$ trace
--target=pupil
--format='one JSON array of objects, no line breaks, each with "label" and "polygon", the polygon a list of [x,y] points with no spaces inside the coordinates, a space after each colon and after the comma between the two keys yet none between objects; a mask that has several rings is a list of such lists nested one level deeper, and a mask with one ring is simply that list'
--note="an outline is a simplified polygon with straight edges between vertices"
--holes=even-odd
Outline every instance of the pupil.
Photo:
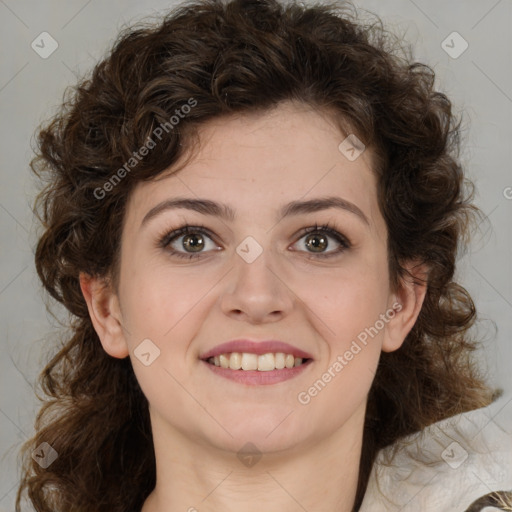
[{"label": "pupil", "polygon": [[321,250],[327,248],[328,243],[326,239],[323,235],[319,235],[315,234],[307,237],[307,245],[311,248],[315,249],[316,253],[321,251],[316,251],[316,249],[320,248]]},{"label": "pupil", "polygon": [[200,236],[196,235],[187,235],[184,239],[184,246],[185,248],[189,248],[194,252],[199,252],[204,246],[204,242]]}]

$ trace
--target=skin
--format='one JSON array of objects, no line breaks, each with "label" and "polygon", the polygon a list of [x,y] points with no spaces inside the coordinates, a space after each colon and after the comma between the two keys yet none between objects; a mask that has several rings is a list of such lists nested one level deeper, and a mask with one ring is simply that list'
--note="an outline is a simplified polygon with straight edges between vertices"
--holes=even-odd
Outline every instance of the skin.
[{"label": "skin", "polygon": [[[149,402],[157,466],[157,485],[144,504],[143,512],[206,511],[351,511],[355,497],[366,402],[381,352],[397,350],[417,319],[426,289],[405,281],[398,290],[391,290],[387,262],[387,228],[379,209],[370,148],[352,163],[337,148],[345,136],[327,116],[302,105],[286,103],[265,114],[224,118],[208,122],[200,128],[200,146],[188,163],[176,174],[138,185],[129,199],[122,235],[119,287],[114,291],[103,279],[80,275],[82,290],[104,350],[113,357],[130,357],[137,378]],[[214,375],[198,356],[219,343],[238,338],[283,340],[312,354],[315,361],[294,379],[267,386],[247,386]],[[298,393],[308,390],[365,329],[370,327],[398,301],[402,308],[306,406],[298,402]],[[216,238],[202,237],[205,246],[199,259],[179,259],[157,244],[160,236],[185,224],[206,226]],[[233,221],[182,209],[164,210],[141,227],[142,218],[159,202],[177,197],[208,199],[229,205],[237,215]],[[333,208],[278,219],[277,212],[285,203],[334,195],[355,204],[366,216],[368,224],[353,212]],[[322,251],[334,255],[321,260],[307,243],[308,235],[302,229],[331,222],[352,244],[340,254],[333,251],[340,245],[330,234]],[[235,248],[249,235],[264,249],[261,255],[250,264],[240,257]],[[147,367],[133,353],[142,340],[150,338],[161,354]],[[236,454],[248,441],[254,444],[263,457],[252,467],[244,465]],[[171,246],[186,255],[182,234]]]}]

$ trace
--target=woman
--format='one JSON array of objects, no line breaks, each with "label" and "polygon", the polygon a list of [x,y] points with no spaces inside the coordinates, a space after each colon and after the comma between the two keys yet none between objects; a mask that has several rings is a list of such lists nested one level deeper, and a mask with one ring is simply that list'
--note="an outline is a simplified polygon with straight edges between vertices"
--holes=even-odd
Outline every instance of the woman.
[{"label": "woman", "polygon": [[[39,133],[40,153],[32,168],[49,182],[37,202],[45,230],[37,245],[36,266],[45,288],[72,313],[71,336],[40,375],[48,399],[37,418],[37,435],[26,446],[26,469],[16,505],[26,489],[36,510],[69,511],[290,510],[329,511],[406,510],[389,485],[379,491],[378,480],[398,472],[378,474],[376,461],[409,442],[443,420],[491,405],[497,394],[480,377],[469,355],[476,345],[466,333],[475,319],[475,308],[467,291],[454,281],[456,253],[476,212],[457,157],[458,127],[447,96],[435,90],[432,69],[414,62],[379,24],[365,25],[347,6],[309,7],[265,1],[235,0],[229,3],[202,1],[183,5],[158,24],[134,27],[122,33],[111,52],[71,94],[61,112]],[[445,510],[455,502],[461,511],[488,491],[506,491],[511,472],[485,492],[456,488],[446,501],[430,500],[424,510]],[[462,454],[449,444],[443,463]],[[508,499],[505,492],[485,499]]]}]

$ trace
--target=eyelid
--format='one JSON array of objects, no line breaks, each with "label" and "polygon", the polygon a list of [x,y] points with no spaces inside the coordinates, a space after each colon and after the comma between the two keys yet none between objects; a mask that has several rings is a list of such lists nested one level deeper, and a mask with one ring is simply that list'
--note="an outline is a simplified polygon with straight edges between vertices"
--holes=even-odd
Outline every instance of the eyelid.
[{"label": "eyelid", "polygon": [[297,236],[299,236],[298,240],[292,245],[294,245],[305,236],[312,233],[325,233],[330,237],[335,239],[340,246],[340,248],[325,252],[316,253],[305,251],[298,251],[308,254],[308,257],[315,259],[319,259],[333,257],[342,253],[352,247],[352,242],[338,229],[334,223],[329,222],[319,225],[316,223],[312,226],[302,229]]},{"label": "eyelid", "polygon": [[158,245],[164,248],[169,245],[172,240],[181,236],[192,233],[203,233],[213,240],[215,240],[215,236],[212,231],[205,226],[198,224],[190,225],[192,224],[185,224],[180,227],[169,229],[164,232],[164,234],[158,237]]},{"label": "eyelid", "polygon": [[343,243],[348,246],[352,246],[351,242],[334,224],[330,223],[325,223],[323,224],[316,224],[312,226],[305,228],[299,232],[301,238],[307,234],[318,232],[322,232],[326,233],[332,237],[337,239],[341,243]]}]

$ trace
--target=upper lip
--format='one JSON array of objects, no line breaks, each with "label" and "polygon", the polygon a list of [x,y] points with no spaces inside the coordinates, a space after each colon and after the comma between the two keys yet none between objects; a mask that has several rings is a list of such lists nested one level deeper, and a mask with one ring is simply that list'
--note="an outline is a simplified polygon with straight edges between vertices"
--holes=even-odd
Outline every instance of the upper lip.
[{"label": "upper lip", "polygon": [[251,353],[261,355],[268,353],[279,353],[291,354],[295,357],[299,357],[305,359],[313,359],[310,354],[294,346],[284,342],[275,340],[269,340],[253,341],[245,339],[237,339],[220,344],[199,356],[203,360],[223,354],[236,352],[241,353]]}]

